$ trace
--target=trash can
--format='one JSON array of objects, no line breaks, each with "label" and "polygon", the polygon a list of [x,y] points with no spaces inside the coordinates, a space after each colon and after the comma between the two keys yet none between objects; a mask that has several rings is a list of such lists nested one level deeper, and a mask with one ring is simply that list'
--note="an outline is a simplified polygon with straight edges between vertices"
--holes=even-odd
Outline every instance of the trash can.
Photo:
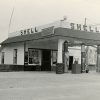
[{"label": "trash can", "polygon": [[80,74],[81,72],[81,64],[73,64],[72,67],[72,73],[75,74]]},{"label": "trash can", "polygon": [[86,73],[89,73],[89,70],[87,68]]},{"label": "trash can", "polygon": [[64,72],[64,63],[57,63],[56,66],[56,74],[63,74]]}]

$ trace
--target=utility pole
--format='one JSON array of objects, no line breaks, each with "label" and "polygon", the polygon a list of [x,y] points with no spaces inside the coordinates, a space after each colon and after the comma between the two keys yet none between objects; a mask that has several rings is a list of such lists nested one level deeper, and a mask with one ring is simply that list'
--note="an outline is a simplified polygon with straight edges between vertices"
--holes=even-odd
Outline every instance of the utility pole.
[{"label": "utility pole", "polygon": [[11,24],[13,15],[15,8],[15,0],[14,0],[14,4],[12,9],[10,18],[9,23],[8,30],[8,34],[9,36]]},{"label": "utility pole", "polygon": [[8,30],[8,34],[9,34],[11,25],[11,23],[14,11],[14,7],[13,7],[10,19],[9,24]]}]

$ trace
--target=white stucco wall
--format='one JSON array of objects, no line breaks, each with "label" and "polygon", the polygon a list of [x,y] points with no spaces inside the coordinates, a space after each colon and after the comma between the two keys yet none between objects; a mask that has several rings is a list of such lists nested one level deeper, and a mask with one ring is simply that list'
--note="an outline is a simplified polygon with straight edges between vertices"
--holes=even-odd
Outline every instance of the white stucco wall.
[{"label": "white stucco wall", "polygon": [[[6,52],[5,53],[4,65],[5,64],[13,64],[13,50],[16,49],[17,49],[17,64],[20,65],[24,65],[24,43],[12,43],[14,44],[10,44],[4,47],[4,50],[3,48],[1,52]],[[73,56],[73,58],[78,58],[78,63],[81,64],[81,47],[75,46],[77,47],[70,47],[68,48],[69,52],[69,56]],[[26,47],[26,51],[28,51],[28,48],[34,48],[34,46],[30,44],[27,43]],[[60,42],[59,44],[58,42],[58,50],[59,52],[63,50],[60,50],[61,48],[59,45],[61,43],[61,44],[65,41],[60,39]],[[41,50],[39,53],[41,53],[38,55],[40,55],[39,59],[40,57],[40,65],[41,63],[41,55],[42,57],[41,52],[42,54]],[[60,62],[62,61],[61,57],[62,59],[61,55],[59,55],[59,61],[60,59],[59,63]],[[0,54],[0,65],[1,63],[1,53]]]},{"label": "white stucco wall", "polygon": [[98,48],[89,46],[86,48],[87,50],[86,60],[88,65],[96,65],[97,61],[97,49]]},{"label": "white stucco wall", "polygon": [[[3,48],[1,52],[5,52],[4,63],[5,64],[13,64],[13,50],[16,49],[17,49],[17,65],[23,65],[24,63],[24,44],[22,43],[15,43],[7,45],[4,47],[4,50]],[[1,55],[0,57],[0,64],[1,62]]]},{"label": "white stucco wall", "polygon": [[69,56],[73,56],[74,59],[73,60],[74,62],[75,58],[78,58],[78,63],[81,64],[81,47],[75,46],[77,47],[69,47],[68,51],[69,49]]}]

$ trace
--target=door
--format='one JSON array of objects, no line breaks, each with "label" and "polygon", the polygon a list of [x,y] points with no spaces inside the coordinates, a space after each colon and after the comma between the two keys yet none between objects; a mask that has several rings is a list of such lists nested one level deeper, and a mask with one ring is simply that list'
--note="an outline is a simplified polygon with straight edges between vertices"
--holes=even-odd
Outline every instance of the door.
[{"label": "door", "polygon": [[51,50],[42,50],[42,63],[41,70],[44,71],[51,71]]},{"label": "door", "polygon": [[72,70],[73,60],[73,56],[69,56],[69,69],[67,70]]}]

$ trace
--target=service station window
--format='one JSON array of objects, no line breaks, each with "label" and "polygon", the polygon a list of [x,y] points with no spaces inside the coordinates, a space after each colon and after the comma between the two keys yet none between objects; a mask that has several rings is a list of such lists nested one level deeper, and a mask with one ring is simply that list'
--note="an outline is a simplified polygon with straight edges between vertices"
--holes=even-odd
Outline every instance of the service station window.
[{"label": "service station window", "polygon": [[17,49],[14,49],[13,54],[13,64],[17,64]]},{"label": "service station window", "polygon": [[4,64],[4,58],[5,52],[2,52],[1,60],[1,64]]},{"label": "service station window", "polygon": [[24,63],[27,64],[28,64],[28,52],[25,52]]},{"label": "service station window", "polygon": [[29,56],[28,61],[29,59],[28,63],[31,64],[38,64],[36,65],[40,64],[39,59],[39,50],[35,49],[28,49],[28,58]]},{"label": "service station window", "polygon": [[57,51],[52,51],[52,65],[55,66],[56,66],[57,62]]}]

